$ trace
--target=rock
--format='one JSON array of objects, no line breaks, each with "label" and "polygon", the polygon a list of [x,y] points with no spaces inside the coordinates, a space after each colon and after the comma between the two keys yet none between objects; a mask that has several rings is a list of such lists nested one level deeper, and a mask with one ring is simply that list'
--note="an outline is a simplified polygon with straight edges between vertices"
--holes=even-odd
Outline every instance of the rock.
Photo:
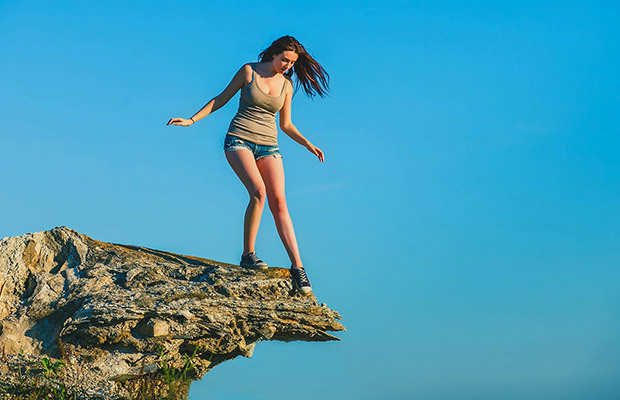
[{"label": "rock", "polygon": [[[25,358],[46,356],[55,359],[72,360],[81,367],[91,387],[84,389],[84,393],[104,393],[110,398],[128,394],[129,382],[143,375],[160,372],[161,368],[181,368],[191,355],[193,379],[199,379],[217,364],[238,356],[251,357],[257,343],[263,340],[302,341],[327,341],[340,339],[326,332],[346,330],[338,320],[342,317],[322,303],[319,307],[314,295],[303,296],[293,291],[288,269],[249,270],[220,262],[141,247],[101,242],[64,227],[51,230],[2,239],[0,243],[0,346],[14,364],[18,353]],[[2,373],[0,383],[8,378]]]},{"label": "rock", "polygon": [[149,337],[155,337],[166,336],[169,332],[169,328],[168,324],[164,321],[156,320],[150,320],[139,329],[139,332],[143,335]]},{"label": "rock", "polygon": [[194,318],[194,316],[190,311],[186,310],[182,310],[178,312],[178,316],[179,315],[187,319],[188,320],[190,320]]}]

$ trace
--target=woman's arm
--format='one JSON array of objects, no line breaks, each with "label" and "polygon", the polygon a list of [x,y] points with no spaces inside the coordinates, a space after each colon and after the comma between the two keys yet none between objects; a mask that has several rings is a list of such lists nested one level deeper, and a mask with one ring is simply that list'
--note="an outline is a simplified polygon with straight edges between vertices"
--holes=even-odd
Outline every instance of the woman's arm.
[{"label": "woman's arm", "polygon": [[302,145],[318,157],[322,163],[324,160],[323,152],[303,136],[293,124],[291,120],[291,110],[293,90],[292,85],[287,85],[287,90],[284,104],[282,108],[279,112],[279,121],[281,130],[298,143]]},{"label": "woman's arm", "polygon": [[224,91],[211,100],[189,119],[179,118],[171,118],[167,124],[167,125],[171,125],[189,126],[213,112],[224,106],[243,86],[249,79],[251,72],[251,67],[247,64],[246,64],[240,68]]}]

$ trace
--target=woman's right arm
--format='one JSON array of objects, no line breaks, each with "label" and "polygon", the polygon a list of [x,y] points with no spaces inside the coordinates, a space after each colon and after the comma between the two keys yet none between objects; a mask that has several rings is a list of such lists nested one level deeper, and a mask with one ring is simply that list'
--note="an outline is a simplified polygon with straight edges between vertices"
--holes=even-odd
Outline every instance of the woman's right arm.
[{"label": "woman's right arm", "polygon": [[251,77],[251,68],[248,63],[240,68],[224,91],[211,100],[189,119],[179,118],[172,118],[168,121],[167,125],[189,126],[225,105],[243,86]]}]

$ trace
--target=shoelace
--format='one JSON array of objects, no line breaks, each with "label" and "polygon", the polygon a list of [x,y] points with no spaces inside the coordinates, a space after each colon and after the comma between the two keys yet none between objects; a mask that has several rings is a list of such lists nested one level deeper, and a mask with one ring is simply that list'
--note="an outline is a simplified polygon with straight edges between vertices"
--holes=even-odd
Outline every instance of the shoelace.
[{"label": "shoelace", "polygon": [[294,270],[297,270],[297,274],[299,282],[300,282],[301,286],[310,286],[310,284],[309,279],[308,279],[306,274],[305,269],[301,268],[294,268]]},{"label": "shoelace", "polygon": [[253,253],[249,253],[245,256],[244,257],[253,264],[256,264],[263,261],[257,257],[256,253],[252,252]]}]

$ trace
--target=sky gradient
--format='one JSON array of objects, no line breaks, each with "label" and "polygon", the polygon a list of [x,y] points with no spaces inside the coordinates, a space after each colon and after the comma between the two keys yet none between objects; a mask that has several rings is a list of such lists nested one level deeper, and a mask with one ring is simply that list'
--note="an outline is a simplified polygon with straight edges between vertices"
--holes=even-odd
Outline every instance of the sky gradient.
[{"label": "sky gradient", "polygon": [[[236,263],[242,250],[242,222],[248,194],[225,161],[222,145],[227,126],[237,109],[238,94],[223,108],[189,128],[164,126],[170,117],[189,117],[226,86],[235,72],[278,37],[289,33],[299,39],[331,75],[329,97],[310,100],[300,90],[293,99],[292,118],[298,129],[325,153],[325,164],[280,132],[279,141],[284,156],[288,202],[304,262],[318,299],[341,313],[347,330],[339,343],[259,343],[252,359],[236,359],[217,367],[191,388],[190,399],[253,399],[610,400],[620,397],[620,138],[617,117],[620,101],[620,7],[613,2],[580,2],[320,1],[311,3],[234,1],[213,5],[198,1],[58,2],[0,0],[0,90],[2,195],[0,199],[0,237],[14,236],[64,225],[99,240],[137,245]],[[272,266],[288,267],[288,259],[266,209],[256,245],[259,256]]]}]

